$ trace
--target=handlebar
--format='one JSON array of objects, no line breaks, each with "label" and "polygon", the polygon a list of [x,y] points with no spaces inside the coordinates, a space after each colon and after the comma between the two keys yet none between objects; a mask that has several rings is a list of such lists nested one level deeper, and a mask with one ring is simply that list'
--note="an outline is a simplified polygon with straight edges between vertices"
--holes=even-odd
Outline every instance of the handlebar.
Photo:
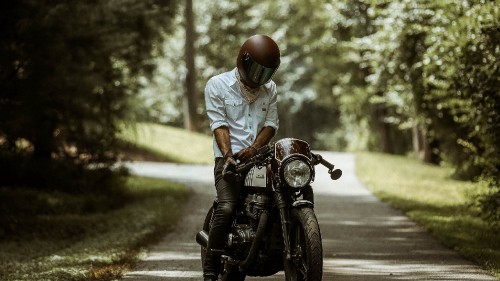
[{"label": "handlebar", "polygon": [[335,169],[335,166],[331,163],[324,159],[321,155],[317,154],[311,153],[312,157],[316,159],[315,160],[313,163],[314,165],[321,164],[329,169],[328,172],[329,173],[332,180],[336,180],[340,178],[342,175],[342,171],[339,169]]},{"label": "handlebar", "polygon": [[329,162],[322,157],[321,155],[317,154],[311,153],[314,159],[315,157],[316,161],[318,162],[313,164],[321,164],[326,167],[330,170],[334,169],[334,165]]},{"label": "handlebar", "polygon": [[[225,178],[234,180],[239,178],[242,172],[244,172],[248,170],[255,165],[264,161],[272,152],[272,148],[269,144],[257,149],[257,154],[245,163],[239,164],[225,171]],[[334,165],[326,160],[319,154],[315,154],[311,152],[312,160],[312,164],[315,165],[321,164],[327,168],[329,173],[332,180],[338,180],[342,175],[342,171],[339,169],[335,169]]]},{"label": "handlebar", "polygon": [[224,166],[223,173],[223,178],[229,181],[234,181],[241,180],[241,173],[245,172],[255,165],[263,161],[272,151],[270,145],[266,145],[256,150],[257,154],[246,162],[241,164]]},{"label": "handlebar", "polygon": [[240,164],[236,166],[236,173],[240,173],[247,170],[253,166],[257,163],[261,162],[268,156],[271,151],[271,146],[267,145],[266,145],[258,149],[257,150],[257,154],[248,161],[245,163]]}]

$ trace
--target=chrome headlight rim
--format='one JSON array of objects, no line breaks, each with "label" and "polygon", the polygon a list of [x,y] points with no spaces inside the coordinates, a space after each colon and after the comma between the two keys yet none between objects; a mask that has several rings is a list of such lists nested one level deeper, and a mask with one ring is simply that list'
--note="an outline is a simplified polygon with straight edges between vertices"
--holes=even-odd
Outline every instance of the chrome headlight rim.
[{"label": "chrome headlight rim", "polygon": [[[314,177],[314,169],[310,162],[310,161],[306,156],[302,155],[290,155],[283,160],[280,167],[279,173],[281,181],[286,186],[292,189],[300,190],[301,189],[310,185]],[[294,186],[289,183],[286,179],[285,174],[286,166],[295,161],[299,161],[305,164],[306,166],[309,170],[309,178],[302,185]]]}]

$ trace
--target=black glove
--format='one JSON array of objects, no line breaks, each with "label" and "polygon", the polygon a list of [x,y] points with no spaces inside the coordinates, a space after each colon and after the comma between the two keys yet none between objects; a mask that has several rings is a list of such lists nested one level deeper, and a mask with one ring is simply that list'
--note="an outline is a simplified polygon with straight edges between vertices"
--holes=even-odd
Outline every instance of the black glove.
[{"label": "black glove", "polygon": [[251,146],[250,146],[238,152],[235,156],[236,159],[240,160],[241,163],[244,163],[251,159],[252,157],[256,156],[258,151],[257,150],[255,147]]}]

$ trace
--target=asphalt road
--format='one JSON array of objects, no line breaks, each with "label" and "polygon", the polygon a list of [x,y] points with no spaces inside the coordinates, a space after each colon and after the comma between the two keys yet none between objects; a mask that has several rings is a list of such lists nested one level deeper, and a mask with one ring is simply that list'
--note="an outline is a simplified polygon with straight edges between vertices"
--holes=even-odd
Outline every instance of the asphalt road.
[{"label": "asphalt road", "polygon": [[[324,269],[323,280],[347,281],[418,280],[498,280],[477,266],[465,260],[447,248],[400,212],[379,201],[359,182],[354,173],[354,156],[351,154],[320,152],[325,158],[343,170],[344,174],[338,181],[330,181],[325,168],[318,166],[316,179],[313,185],[315,193],[315,209],[322,233],[324,253]],[[202,279],[200,248],[194,240],[195,235],[200,229],[207,211],[215,195],[213,184],[213,167],[200,165],[178,165],[174,164],[141,162],[127,164],[133,173],[141,175],[166,178],[187,184],[195,193],[186,206],[185,214],[174,232],[167,234],[161,242],[151,248],[147,255],[143,256],[135,269],[124,276],[123,281],[145,281],[166,280],[193,281]],[[247,278],[247,280],[284,280],[284,274],[281,272],[271,277],[259,278]]]}]

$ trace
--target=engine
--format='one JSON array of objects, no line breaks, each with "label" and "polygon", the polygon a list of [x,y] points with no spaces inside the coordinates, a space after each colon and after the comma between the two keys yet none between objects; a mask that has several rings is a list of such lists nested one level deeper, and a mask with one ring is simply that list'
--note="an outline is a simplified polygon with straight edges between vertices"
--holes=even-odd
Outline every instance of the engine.
[{"label": "engine", "polygon": [[252,194],[248,194],[244,200],[244,202],[245,214],[249,217],[253,219],[258,220],[262,211],[267,211],[270,200],[269,196],[266,194],[259,193],[256,193]]},{"label": "engine", "polygon": [[255,237],[258,223],[261,212],[267,212],[270,199],[268,195],[259,193],[254,193],[252,194],[247,194],[243,201],[243,206],[236,224],[232,228],[231,232],[228,236],[228,240],[227,242],[228,246],[235,246],[239,248],[246,248],[241,246],[247,245],[251,243]]}]

